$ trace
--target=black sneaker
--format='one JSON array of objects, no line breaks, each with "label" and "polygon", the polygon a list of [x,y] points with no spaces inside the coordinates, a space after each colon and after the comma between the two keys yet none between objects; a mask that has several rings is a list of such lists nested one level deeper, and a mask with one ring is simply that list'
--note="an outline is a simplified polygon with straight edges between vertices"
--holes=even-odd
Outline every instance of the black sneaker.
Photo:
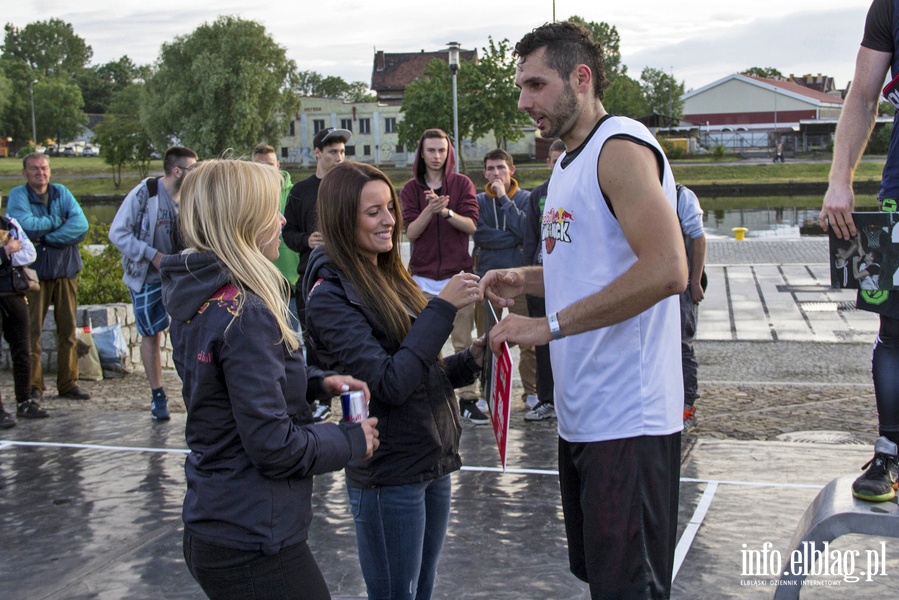
[{"label": "black sneaker", "polygon": [[17,422],[14,417],[5,411],[0,411],[0,429],[8,429],[16,426]]},{"label": "black sneaker", "polygon": [[91,398],[91,394],[88,392],[83,390],[76,385],[64,393],[59,394],[59,397],[78,400],[87,400]]},{"label": "black sneaker", "polygon": [[461,417],[469,421],[474,424],[484,424],[489,423],[489,417],[487,416],[478,408],[476,400],[459,400]]},{"label": "black sneaker", "polygon": [[861,468],[868,470],[852,484],[853,496],[862,500],[877,502],[888,501],[896,497],[897,481],[897,473],[899,469],[899,451],[896,444],[885,437],[881,437],[876,440],[874,457]]},{"label": "black sneaker", "polygon": [[41,418],[45,418],[49,416],[49,414],[46,410],[42,409],[38,403],[31,400],[19,402],[17,406],[17,416],[21,418],[34,419]]},{"label": "black sneaker", "polygon": [[170,414],[167,408],[168,399],[166,397],[151,400],[151,419],[158,421],[168,421],[170,418]]}]

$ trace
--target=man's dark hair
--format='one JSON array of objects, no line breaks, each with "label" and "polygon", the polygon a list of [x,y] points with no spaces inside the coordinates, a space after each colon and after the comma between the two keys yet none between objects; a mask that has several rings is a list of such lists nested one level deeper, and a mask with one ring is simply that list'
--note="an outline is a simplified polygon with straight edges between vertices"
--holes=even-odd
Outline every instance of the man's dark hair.
[{"label": "man's dark hair", "polygon": [[487,152],[484,156],[483,162],[486,169],[488,159],[489,160],[501,160],[505,161],[508,167],[514,166],[513,158],[509,152],[501,148],[497,148]]},{"label": "man's dark hair", "polygon": [[606,77],[602,45],[593,38],[591,32],[581,25],[570,22],[545,23],[526,35],[517,43],[513,52],[513,57],[517,58],[519,65],[523,64],[529,56],[541,48],[545,48],[545,60],[548,66],[557,72],[564,81],[578,64],[585,64],[591,69],[593,76],[593,86],[596,97],[601,100],[609,83]]},{"label": "man's dark hair", "polygon": [[27,165],[30,160],[37,160],[42,159],[47,160],[49,166],[49,157],[43,153],[37,152],[33,152],[28,154],[23,157],[23,169],[27,169]]},{"label": "man's dark hair", "polygon": [[566,151],[566,147],[564,143],[561,139],[557,139],[550,144],[549,152],[562,152]]},{"label": "man's dark hair", "polygon": [[198,155],[192,150],[188,148],[179,146],[174,146],[167,149],[165,153],[163,165],[165,174],[170,175],[175,167],[180,165],[176,164],[180,158],[191,158],[198,159]]},{"label": "man's dark hair", "polygon": [[253,156],[270,154],[274,154],[276,151],[271,145],[267,144],[261,143],[254,148],[252,152]]}]

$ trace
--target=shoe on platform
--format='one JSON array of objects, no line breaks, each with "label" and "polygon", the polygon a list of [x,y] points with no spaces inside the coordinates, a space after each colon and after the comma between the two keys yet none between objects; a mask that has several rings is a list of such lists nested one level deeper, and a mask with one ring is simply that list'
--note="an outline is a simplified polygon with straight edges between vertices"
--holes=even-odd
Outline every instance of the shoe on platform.
[{"label": "shoe on platform", "polygon": [[524,399],[525,404],[528,410],[534,410],[540,403],[538,397],[534,394],[527,394]]},{"label": "shoe on platform", "polygon": [[17,422],[15,418],[12,415],[5,411],[0,411],[0,429],[9,429],[16,426]]},{"label": "shoe on platform", "polygon": [[877,502],[887,501],[896,497],[897,481],[897,472],[899,472],[899,451],[896,444],[885,437],[881,437],[876,440],[874,457],[861,468],[868,470],[852,483],[852,492],[853,496],[862,500]]},{"label": "shoe on platform", "polygon": [[554,407],[554,405],[548,402],[540,402],[535,408],[524,415],[524,421],[538,421],[552,419],[556,419],[556,413]]},{"label": "shoe on platform", "polygon": [[79,400],[87,400],[91,398],[91,394],[88,392],[83,390],[76,385],[65,392],[59,394],[59,397],[64,398]]},{"label": "shoe on platform", "polygon": [[41,418],[45,418],[49,416],[49,414],[46,410],[42,409],[38,403],[30,400],[17,403],[17,416],[21,418],[34,419]]},{"label": "shoe on platform", "polygon": [[489,423],[489,417],[480,410],[477,405],[477,401],[473,400],[460,400],[460,416],[474,424],[484,424]]},{"label": "shoe on platform", "polygon": [[317,401],[316,400],[312,406],[313,410],[313,422],[318,423],[326,420],[330,418],[332,414],[332,412],[329,404],[322,404]]},{"label": "shoe on platform", "polygon": [[685,405],[683,412],[683,425],[684,429],[688,429],[696,425],[695,406],[689,405],[690,406]]},{"label": "shoe on platform", "polygon": [[151,400],[151,418],[158,421],[166,421],[170,419],[170,414],[167,408],[168,399],[166,397]]}]

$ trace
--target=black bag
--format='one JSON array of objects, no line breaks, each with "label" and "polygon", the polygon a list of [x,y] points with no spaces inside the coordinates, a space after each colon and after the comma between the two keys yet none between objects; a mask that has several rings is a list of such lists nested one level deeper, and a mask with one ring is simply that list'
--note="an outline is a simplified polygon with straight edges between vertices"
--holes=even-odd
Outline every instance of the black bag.
[{"label": "black bag", "polygon": [[37,274],[34,270],[26,267],[14,267],[11,269],[12,275],[13,288],[16,293],[23,294],[27,292],[36,292],[40,291],[40,286]]}]

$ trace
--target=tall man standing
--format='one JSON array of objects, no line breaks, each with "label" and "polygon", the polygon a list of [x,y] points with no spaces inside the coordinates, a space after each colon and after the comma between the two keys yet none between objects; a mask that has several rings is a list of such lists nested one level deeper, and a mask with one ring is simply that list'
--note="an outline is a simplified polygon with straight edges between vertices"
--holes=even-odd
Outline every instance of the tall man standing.
[{"label": "tall man standing", "polygon": [[[899,15],[892,0],[874,0],[868,12],[863,36],[857,56],[855,74],[837,126],[829,182],[819,219],[822,229],[832,228],[838,237],[848,240],[857,234],[851,214],[854,208],[853,176],[874,126],[883,84],[889,68],[891,77],[899,76]],[[899,468],[899,292],[874,292],[859,290],[857,308],[880,314],[880,328],[872,354],[872,370],[879,425],[879,437],[875,443],[874,456],[863,468],[867,469],[852,485],[854,497],[870,501],[886,501],[896,497],[897,475]],[[896,212],[899,201],[899,110],[894,118],[891,140],[878,197],[883,211]],[[892,87],[895,94],[895,79],[888,87]]]},{"label": "tall man standing", "polygon": [[[455,172],[456,158],[448,136],[442,129],[428,129],[420,136],[413,164],[413,176],[403,187],[400,194],[403,218],[411,245],[410,273],[427,298],[437,296],[453,275],[463,271],[472,272],[472,259],[469,249],[470,236],[475,232],[478,210],[474,185],[467,176]],[[457,353],[471,345],[474,322],[474,306],[470,305],[457,312],[451,337],[454,349]],[[477,406],[478,396],[476,383],[458,390],[461,416],[477,424],[488,423],[489,419]]]},{"label": "tall man standing", "polygon": [[18,221],[35,246],[37,258],[32,265],[41,281],[40,291],[28,294],[32,359],[31,398],[35,403],[42,398],[45,389],[41,357],[42,353],[41,336],[45,317],[52,303],[57,330],[57,389],[59,396],[72,399],[85,400],[92,396],[78,386],[78,369],[76,343],[77,276],[83,267],[78,245],[85,237],[88,230],[88,223],[80,206],[70,191],[63,185],[50,183],[51,171],[48,158],[42,154],[32,153],[23,158],[23,172],[28,184],[14,188],[9,195],[7,215]]},{"label": "tall man standing", "polygon": [[[282,231],[282,239],[289,248],[299,254],[299,263],[297,267],[298,278],[302,279],[308,264],[309,257],[313,249],[323,244],[323,238],[317,227],[316,207],[318,190],[322,180],[326,174],[345,160],[345,145],[353,135],[348,129],[326,128],[319,131],[313,138],[313,151],[316,161],[316,169],[314,174],[294,185],[288,197],[284,213],[286,223]],[[317,365],[317,358],[306,333],[305,320],[305,298],[301,295],[295,297],[299,322],[304,332],[303,337],[308,364]],[[322,421],[331,416],[330,405],[314,401],[313,406],[314,421]]]},{"label": "tall man standing", "polygon": [[164,256],[176,252],[174,237],[181,183],[197,160],[197,154],[189,148],[174,145],[166,151],[163,161],[164,176],[160,178],[147,178],[130,191],[122,203],[110,227],[109,240],[122,254],[123,280],[129,289],[138,332],[141,336],[140,355],[151,389],[151,416],[154,420],[167,421],[171,417],[167,408],[168,399],[162,383],[161,345],[163,332],[169,327],[170,319],[162,302],[160,262]]},{"label": "tall man standing", "polygon": [[677,295],[686,289],[687,279],[686,257],[675,210],[675,185],[668,162],[655,138],[638,122],[608,115],[601,102],[606,82],[601,47],[582,26],[562,21],[537,28],[516,44],[519,107],[530,115],[543,137],[561,137],[567,149],[553,170],[545,211],[543,266],[488,272],[480,285],[499,304],[522,293],[546,296],[547,318],[531,318],[510,314],[492,329],[490,344],[495,353],[503,343],[551,344],[559,435],[559,472],[571,572],[589,584],[592,598],[666,598],[670,596],[677,518],[683,392]]}]

